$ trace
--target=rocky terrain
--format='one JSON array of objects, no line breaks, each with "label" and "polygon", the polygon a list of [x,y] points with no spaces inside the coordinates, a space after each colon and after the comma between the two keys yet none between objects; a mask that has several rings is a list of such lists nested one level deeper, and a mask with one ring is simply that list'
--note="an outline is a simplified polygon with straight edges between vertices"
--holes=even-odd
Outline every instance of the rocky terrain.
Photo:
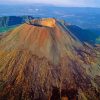
[{"label": "rocky terrain", "polygon": [[99,100],[100,98],[100,46],[98,45],[93,46],[85,42],[80,41],[72,32],[70,32],[64,23],[53,18],[43,18],[41,19],[36,19],[30,20],[24,23],[0,36],[0,100]]}]

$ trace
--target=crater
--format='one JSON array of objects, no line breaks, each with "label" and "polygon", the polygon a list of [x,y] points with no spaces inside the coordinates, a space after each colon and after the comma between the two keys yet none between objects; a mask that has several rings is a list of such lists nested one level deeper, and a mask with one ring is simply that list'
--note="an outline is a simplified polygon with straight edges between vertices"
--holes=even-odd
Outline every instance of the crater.
[{"label": "crater", "polygon": [[56,21],[54,18],[43,18],[41,19],[37,19],[29,20],[28,23],[29,24],[36,26],[37,26],[44,27],[42,26],[47,27],[55,27]]}]

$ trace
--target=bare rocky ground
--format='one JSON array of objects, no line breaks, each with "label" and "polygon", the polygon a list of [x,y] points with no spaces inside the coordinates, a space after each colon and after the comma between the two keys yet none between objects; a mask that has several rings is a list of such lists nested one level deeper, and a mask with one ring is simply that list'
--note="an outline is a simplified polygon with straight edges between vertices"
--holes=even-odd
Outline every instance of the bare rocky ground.
[{"label": "bare rocky ground", "polygon": [[6,33],[2,36],[0,36],[0,100],[100,100],[100,45],[92,46],[90,44],[81,42],[68,30],[64,24],[59,21],[55,19],[51,18],[45,19],[46,18],[42,19],[35,19],[31,21],[25,23]]}]

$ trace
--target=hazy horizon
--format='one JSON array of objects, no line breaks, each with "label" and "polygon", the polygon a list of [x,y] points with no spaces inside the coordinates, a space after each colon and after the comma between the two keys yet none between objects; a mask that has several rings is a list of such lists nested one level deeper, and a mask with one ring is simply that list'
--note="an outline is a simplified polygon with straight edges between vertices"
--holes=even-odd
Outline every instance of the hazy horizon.
[{"label": "hazy horizon", "polygon": [[96,0],[87,0],[89,1],[85,0],[75,0],[77,1],[73,0],[64,0],[60,1],[56,0],[37,0],[39,1],[35,0],[0,0],[0,4],[3,5],[5,4],[10,5],[18,5],[22,4],[20,5],[24,4],[22,5],[35,4],[44,4],[56,6],[69,7],[95,7],[99,8],[100,7],[99,3],[100,5],[100,1]]}]

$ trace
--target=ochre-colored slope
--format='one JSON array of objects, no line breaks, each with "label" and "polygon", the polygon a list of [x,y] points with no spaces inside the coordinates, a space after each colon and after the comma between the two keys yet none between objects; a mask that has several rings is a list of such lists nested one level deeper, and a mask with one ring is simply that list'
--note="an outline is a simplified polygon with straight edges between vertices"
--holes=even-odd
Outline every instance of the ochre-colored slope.
[{"label": "ochre-colored slope", "polygon": [[[33,25],[27,24],[26,23],[22,25],[13,30],[10,34],[1,40],[1,44],[0,46],[1,50],[5,50],[18,49],[29,49],[27,50],[32,51],[32,53],[37,55],[41,57],[41,56],[43,57],[44,56],[48,58],[53,61],[53,60],[57,58],[58,59],[59,57],[57,56],[62,56],[66,54],[70,56],[73,56],[74,50],[70,51],[70,49],[74,49],[73,46],[74,44],[77,48],[79,45],[79,47],[82,45],[72,38],[66,30],[62,30],[64,29],[59,25],[58,26],[56,22],[55,25],[55,26],[51,28],[52,27],[44,27],[46,26],[38,27]],[[56,56],[56,58],[53,59],[53,54],[55,58]],[[44,25],[45,24],[47,20],[45,22],[44,20]],[[43,24],[43,22],[41,23]],[[44,51],[45,49],[45,53]],[[53,20],[54,22],[54,19]]]},{"label": "ochre-colored slope", "polygon": [[63,98],[70,100],[83,100],[87,99],[88,100],[99,100],[100,96],[99,97],[100,89],[99,85],[100,73],[100,54],[99,47],[95,47],[95,48],[90,45],[86,43],[81,43],[64,25],[55,19],[34,19],[33,21],[29,22],[23,24],[11,31],[2,36],[0,40],[0,96],[1,100],[38,100],[63,100]]}]

